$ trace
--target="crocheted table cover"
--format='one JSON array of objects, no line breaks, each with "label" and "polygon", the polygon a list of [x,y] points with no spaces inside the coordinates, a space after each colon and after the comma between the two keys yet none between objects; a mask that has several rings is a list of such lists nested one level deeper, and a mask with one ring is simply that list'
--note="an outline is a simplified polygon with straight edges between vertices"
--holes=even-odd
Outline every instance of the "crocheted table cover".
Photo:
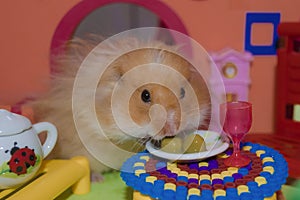
[{"label": "crocheted table cover", "polygon": [[225,166],[223,162],[225,158],[232,154],[232,149],[230,148],[226,151],[216,156],[198,162],[188,163],[179,163],[163,160],[152,155],[146,151],[135,154],[123,163],[121,170],[121,176],[124,182],[130,187],[142,194],[150,197],[154,199],[197,200],[251,200],[276,199],[275,194],[286,181],[288,174],[288,168],[287,163],[281,154],[277,151],[266,146],[248,142],[242,144],[243,154],[248,156],[251,160],[250,164],[244,167],[238,168]]}]

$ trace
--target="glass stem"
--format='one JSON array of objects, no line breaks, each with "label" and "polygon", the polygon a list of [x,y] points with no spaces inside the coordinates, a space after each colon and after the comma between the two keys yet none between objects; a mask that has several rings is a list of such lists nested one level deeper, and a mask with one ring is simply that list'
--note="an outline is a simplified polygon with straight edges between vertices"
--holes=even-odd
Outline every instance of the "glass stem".
[{"label": "glass stem", "polygon": [[240,145],[241,139],[237,138],[238,137],[233,137],[233,153],[235,156],[239,156],[240,154]]}]

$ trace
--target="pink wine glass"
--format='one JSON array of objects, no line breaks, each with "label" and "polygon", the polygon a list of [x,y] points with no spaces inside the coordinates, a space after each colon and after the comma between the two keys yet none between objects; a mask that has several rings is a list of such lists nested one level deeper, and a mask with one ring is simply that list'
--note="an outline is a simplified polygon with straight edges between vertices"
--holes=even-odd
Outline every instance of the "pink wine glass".
[{"label": "pink wine glass", "polygon": [[224,164],[227,166],[241,167],[245,166],[249,164],[251,160],[246,156],[241,154],[240,147],[240,142],[249,131],[252,123],[252,104],[248,102],[239,101],[235,102],[230,102],[224,103],[220,105],[220,116],[221,124],[223,124],[223,129],[226,134],[231,140],[233,143],[233,151],[232,155],[224,160]]}]

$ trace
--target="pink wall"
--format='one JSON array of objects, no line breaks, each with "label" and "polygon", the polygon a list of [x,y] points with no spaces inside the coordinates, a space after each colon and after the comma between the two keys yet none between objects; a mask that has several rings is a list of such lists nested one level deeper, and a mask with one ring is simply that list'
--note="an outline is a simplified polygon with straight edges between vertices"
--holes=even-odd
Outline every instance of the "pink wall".
[{"label": "pink wall", "polygon": [[[46,86],[45,84],[49,70],[49,60],[48,56],[52,37],[59,22],[66,13],[70,9],[80,1],[78,0],[69,0],[65,1],[57,0],[46,1],[36,0],[19,1],[17,0],[5,0],[0,2],[0,23],[2,26],[0,48],[1,67],[0,80],[0,103],[5,104],[13,104],[20,101],[29,94],[35,94],[44,91]],[[244,47],[244,26],[246,12],[281,12],[281,21],[298,21],[300,17],[299,9],[300,5],[300,1],[296,0],[275,1],[273,0],[238,0],[240,1],[232,0],[162,0],[171,8],[176,12],[185,24],[191,36],[204,46],[209,51],[218,51],[225,47],[232,47],[237,50],[242,51]],[[274,72],[276,64],[276,56],[255,56],[251,71],[252,84],[249,97],[254,106],[254,122],[252,127],[252,131],[257,132],[270,132],[273,128],[274,81]],[[268,40],[263,27],[256,29],[255,40],[260,41]]]},{"label": "pink wall", "polygon": [[50,45],[52,36],[57,25],[60,20],[64,15],[78,0],[71,0],[65,1],[63,5],[60,0],[50,1],[30,0],[28,1],[6,0],[0,2],[0,23],[2,27],[1,31],[0,54],[2,63],[0,69],[1,69],[0,78],[0,103],[5,104],[13,104],[21,100],[29,94],[31,94],[42,91],[49,69],[48,60]]}]

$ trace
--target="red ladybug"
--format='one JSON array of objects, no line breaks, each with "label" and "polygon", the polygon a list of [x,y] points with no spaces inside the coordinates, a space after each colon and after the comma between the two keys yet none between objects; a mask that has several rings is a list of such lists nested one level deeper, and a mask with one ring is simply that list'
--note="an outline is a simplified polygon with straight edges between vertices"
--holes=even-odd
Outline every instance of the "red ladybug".
[{"label": "red ladybug", "polygon": [[[16,173],[17,175],[26,174],[27,172],[27,168],[31,167],[29,166],[34,166],[37,158],[34,152],[34,149],[29,149],[26,145],[25,148],[20,148],[16,146],[17,144],[15,141],[14,146],[10,151],[11,157],[8,163],[10,170],[10,172]],[[8,152],[8,151],[9,150],[5,151]]]}]

